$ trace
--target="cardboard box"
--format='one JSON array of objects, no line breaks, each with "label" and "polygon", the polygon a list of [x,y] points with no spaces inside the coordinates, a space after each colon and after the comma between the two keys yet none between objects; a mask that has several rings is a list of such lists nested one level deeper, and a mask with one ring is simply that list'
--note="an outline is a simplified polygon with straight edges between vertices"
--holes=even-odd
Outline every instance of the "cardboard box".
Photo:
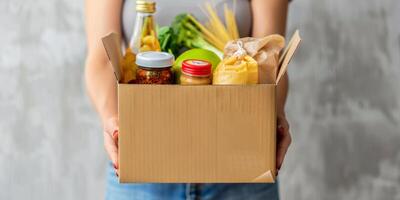
[{"label": "cardboard box", "polygon": [[[142,182],[177,183],[221,183],[274,182],[276,173],[276,84],[270,84],[223,86],[208,85],[204,86],[156,85],[122,84],[118,83],[119,128],[119,177],[121,183]],[[120,69],[121,56],[119,35],[112,33],[103,38],[103,42],[114,69],[117,81],[120,77]],[[300,35],[296,32],[282,56],[280,69],[277,79],[277,84],[286,70],[288,64],[300,42]]]}]

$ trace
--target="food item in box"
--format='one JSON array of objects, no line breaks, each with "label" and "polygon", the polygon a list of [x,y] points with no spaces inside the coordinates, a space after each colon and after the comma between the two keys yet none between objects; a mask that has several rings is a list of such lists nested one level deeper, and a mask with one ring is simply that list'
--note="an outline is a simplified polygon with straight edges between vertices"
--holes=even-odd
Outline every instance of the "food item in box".
[{"label": "food item in box", "polygon": [[160,51],[160,47],[159,42],[153,29],[151,24],[153,23],[152,20],[153,22],[152,18],[150,21],[150,17],[148,17],[146,18],[148,22],[145,21],[145,25],[143,25],[148,27],[143,29],[141,41],[140,45],[140,52],[149,51]]},{"label": "food item in box", "polygon": [[154,16],[156,3],[151,1],[147,1],[137,0],[136,3],[136,10],[137,12],[135,26],[132,38],[129,45],[135,53],[149,51],[160,51],[160,46],[155,29]]},{"label": "food item in box", "polygon": [[151,68],[139,67],[137,71],[137,83],[140,84],[172,84],[172,75],[173,77],[172,71],[168,68]]},{"label": "food item in box", "polygon": [[239,39],[239,32],[238,30],[234,12],[234,7],[228,7],[228,3],[224,3],[224,14],[225,24],[218,14],[216,7],[209,2],[206,2],[201,8],[205,13],[208,20],[203,24],[189,13],[184,13],[177,15],[171,25],[162,27],[158,31],[158,36],[162,51],[168,52],[173,54],[177,57],[182,53],[182,49],[190,49],[197,48],[206,49],[212,51],[221,58],[223,56],[222,52],[226,43],[231,40]]},{"label": "food item in box", "polygon": [[214,52],[204,49],[192,49],[187,51],[186,51],[177,58],[173,66],[173,69],[175,74],[176,82],[180,84],[181,68],[182,64],[184,60],[192,59],[203,60],[211,63],[212,67],[212,70],[214,70],[220,62],[221,60]]},{"label": "food item in box", "polygon": [[279,55],[280,51],[284,48],[285,44],[285,39],[281,36],[276,34],[260,38],[254,38],[248,37],[239,39],[234,41],[230,41],[225,47],[224,52],[224,56],[233,56],[237,52],[239,48],[237,44],[239,42],[243,43],[243,49],[248,53],[246,54],[250,56],[256,60],[258,64],[258,77],[259,83],[264,84],[272,84],[276,83],[276,79],[279,65]]},{"label": "food item in box", "polygon": [[148,51],[137,54],[136,59],[136,63],[138,67],[136,78],[136,83],[141,84],[172,84],[173,80],[172,65],[174,61],[173,55],[168,53],[162,52]]},{"label": "food item in box", "polygon": [[161,51],[170,53],[177,57],[181,51],[182,47],[181,46],[177,44],[176,37],[176,36],[173,30],[170,26],[164,26],[160,28],[159,28],[157,32],[160,45]]},{"label": "food item in box", "polygon": [[222,57],[223,55],[221,50],[216,48],[215,46],[206,41],[199,29],[197,25],[195,24],[194,19],[190,14],[185,13],[177,16],[175,18],[171,26],[172,29],[174,34],[172,38],[176,41],[175,44],[180,45],[178,46],[189,48],[189,49],[196,48],[206,49],[209,50]]},{"label": "food item in box", "polygon": [[211,69],[212,65],[208,62],[203,60],[198,60],[191,59],[183,61],[182,66],[182,74],[180,78],[180,83],[183,85],[206,85],[211,84],[211,74],[212,70]]},{"label": "food item in box", "polygon": [[243,44],[240,42],[237,43],[238,48],[236,52],[232,55],[224,58],[215,70],[213,74],[213,84],[220,85],[226,85],[247,84],[258,84],[258,65],[256,61],[250,56],[246,52],[242,47]]},{"label": "food item in box", "polygon": [[132,51],[130,48],[127,48],[124,56],[123,57],[121,65],[122,65],[122,78],[121,82],[124,83],[134,83],[134,82],[136,79],[136,73],[137,67],[135,62],[136,58],[136,56]]}]

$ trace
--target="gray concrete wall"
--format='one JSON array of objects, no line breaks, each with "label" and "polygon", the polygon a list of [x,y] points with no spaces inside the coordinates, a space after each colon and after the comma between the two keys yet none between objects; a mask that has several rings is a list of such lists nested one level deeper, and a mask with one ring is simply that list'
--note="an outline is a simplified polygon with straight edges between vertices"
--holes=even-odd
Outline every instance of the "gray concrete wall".
[{"label": "gray concrete wall", "polygon": [[[368,199],[391,200],[400,198],[400,92],[398,85],[400,77],[400,2],[396,0],[295,0],[290,7],[288,34],[300,28],[304,42],[290,69],[291,89],[287,109],[294,140],[280,176],[282,199],[309,200]],[[103,149],[100,124],[85,95],[82,75],[85,52],[85,39],[83,23],[83,0],[48,0],[24,1],[1,0],[0,5],[0,131],[0,199],[83,199],[100,199],[104,196],[106,156]]]}]

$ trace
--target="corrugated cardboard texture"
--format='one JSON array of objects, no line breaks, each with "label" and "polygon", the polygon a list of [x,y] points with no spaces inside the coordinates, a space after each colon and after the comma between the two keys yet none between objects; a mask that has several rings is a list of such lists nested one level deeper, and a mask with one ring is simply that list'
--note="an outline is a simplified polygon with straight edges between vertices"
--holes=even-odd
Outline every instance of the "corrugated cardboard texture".
[{"label": "corrugated cardboard texture", "polygon": [[120,121],[119,150],[120,182],[197,182],[201,183],[210,182],[273,182],[275,173],[276,127],[275,98],[275,85],[211,86],[149,85],[135,85],[119,84],[119,117]]}]

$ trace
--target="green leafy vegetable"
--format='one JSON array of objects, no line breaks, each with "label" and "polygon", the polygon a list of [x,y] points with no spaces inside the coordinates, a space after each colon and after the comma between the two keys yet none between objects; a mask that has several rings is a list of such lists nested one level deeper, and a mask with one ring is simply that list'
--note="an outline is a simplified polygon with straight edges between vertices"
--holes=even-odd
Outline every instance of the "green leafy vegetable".
[{"label": "green leafy vegetable", "polygon": [[175,39],[176,37],[174,33],[172,28],[168,26],[164,26],[164,27],[159,28],[158,33],[158,38],[160,43],[161,51],[168,52],[175,55],[176,56],[178,56],[179,52],[182,47],[181,46],[177,44]]},{"label": "green leafy vegetable", "polygon": [[219,56],[222,57],[222,52],[209,43],[203,38],[199,28],[196,25],[189,16],[190,15],[186,13],[176,16],[171,26],[173,30],[173,31],[176,35],[176,43],[179,45],[184,46],[191,49],[194,48],[200,48],[209,50],[215,53]]},{"label": "green leafy vegetable", "polygon": [[199,29],[186,12],[182,14],[177,15],[174,20],[170,27],[168,26],[161,27],[158,31],[158,37],[162,51],[171,53],[178,57],[182,53],[184,49],[190,49],[197,48],[206,49],[211,51],[215,53],[220,57],[222,57],[223,53],[205,40],[202,35]]}]

